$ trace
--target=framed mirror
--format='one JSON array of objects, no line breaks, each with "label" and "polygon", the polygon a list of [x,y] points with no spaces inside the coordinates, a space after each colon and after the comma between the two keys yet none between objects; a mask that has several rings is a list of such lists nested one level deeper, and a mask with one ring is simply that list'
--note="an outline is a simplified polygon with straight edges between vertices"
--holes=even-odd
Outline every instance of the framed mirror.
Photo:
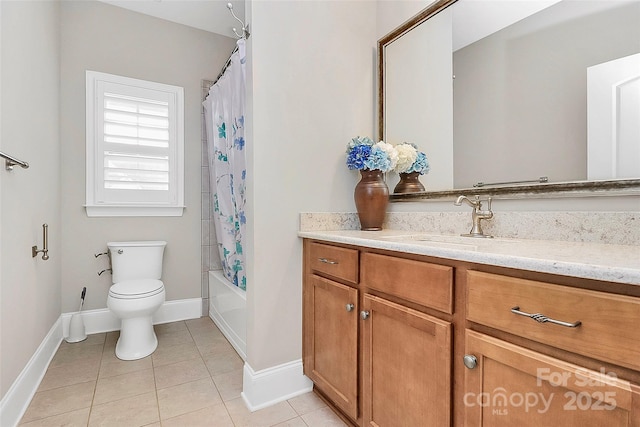
[{"label": "framed mirror", "polygon": [[[425,152],[431,166],[430,174],[420,177],[427,192],[390,196],[395,201],[454,197],[463,193],[514,197],[609,194],[640,194],[640,25],[640,2],[623,0],[507,2],[484,0],[439,0],[378,41],[379,138],[391,143],[412,142]],[[603,69],[617,67],[627,70],[610,72]]]}]

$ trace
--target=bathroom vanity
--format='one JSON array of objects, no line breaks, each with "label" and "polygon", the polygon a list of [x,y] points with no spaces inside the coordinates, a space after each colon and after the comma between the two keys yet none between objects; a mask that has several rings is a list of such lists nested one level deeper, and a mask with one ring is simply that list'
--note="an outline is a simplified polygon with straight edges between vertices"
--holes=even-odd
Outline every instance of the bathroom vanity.
[{"label": "bathroom vanity", "polygon": [[303,371],[314,382],[316,392],[339,411],[345,421],[357,426],[533,426],[550,425],[573,426],[638,426],[640,422],[640,253],[637,246],[499,239],[480,239],[410,233],[405,231],[362,232],[353,230],[300,232],[303,242]]}]

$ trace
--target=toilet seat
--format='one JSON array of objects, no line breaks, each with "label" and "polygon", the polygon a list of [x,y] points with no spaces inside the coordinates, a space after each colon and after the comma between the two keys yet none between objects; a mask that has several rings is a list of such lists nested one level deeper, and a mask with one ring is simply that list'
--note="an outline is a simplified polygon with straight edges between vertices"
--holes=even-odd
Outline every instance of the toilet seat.
[{"label": "toilet seat", "polygon": [[162,281],[154,279],[139,279],[135,280],[128,280],[119,282],[112,285],[109,291],[109,297],[120,299],[137,299],[150,297],[158,294],[164,292],[164,285]]}]

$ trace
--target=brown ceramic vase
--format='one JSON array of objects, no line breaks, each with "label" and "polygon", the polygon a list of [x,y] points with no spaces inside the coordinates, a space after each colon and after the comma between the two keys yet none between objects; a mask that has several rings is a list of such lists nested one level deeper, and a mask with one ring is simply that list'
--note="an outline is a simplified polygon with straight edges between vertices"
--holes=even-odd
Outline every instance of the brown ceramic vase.
[{"label": "brown ceramic vase", "polygon": [[370,231],[381,230],[389,200],[389,190],[384,180],[382,171],[378,170],[360,170],[361,178],[355,188],[354,195],[355,202],[361,225],[361,230],[366,230]]},{"label": "brown ceramic vase", "polygon": [[420,172],[412,172],[408,173],[399,173],[400,181],[394,189],[394,193],[411,193],[424,192],[425,188],[419,180]]}]

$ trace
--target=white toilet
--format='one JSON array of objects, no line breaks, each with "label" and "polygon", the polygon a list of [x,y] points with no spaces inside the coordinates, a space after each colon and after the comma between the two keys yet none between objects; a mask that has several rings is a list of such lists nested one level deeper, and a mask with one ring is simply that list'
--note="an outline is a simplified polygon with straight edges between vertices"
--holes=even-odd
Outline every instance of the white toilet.
[{"label": "white toilet", "polygon": [[118,358],[124,360],[134,360],[143,358],[154,352],[158,343],[152,324],[152,316],[165,301],[164,283],[160,280],[162,273],[163,252],[167,242],[161,241],[136,241],[132,242],[111,242],[107,243],[111,259],[113,284],[109,291],[107,303],[108,308],[121,320],[120,336],[117,343],[115,353]]}]

